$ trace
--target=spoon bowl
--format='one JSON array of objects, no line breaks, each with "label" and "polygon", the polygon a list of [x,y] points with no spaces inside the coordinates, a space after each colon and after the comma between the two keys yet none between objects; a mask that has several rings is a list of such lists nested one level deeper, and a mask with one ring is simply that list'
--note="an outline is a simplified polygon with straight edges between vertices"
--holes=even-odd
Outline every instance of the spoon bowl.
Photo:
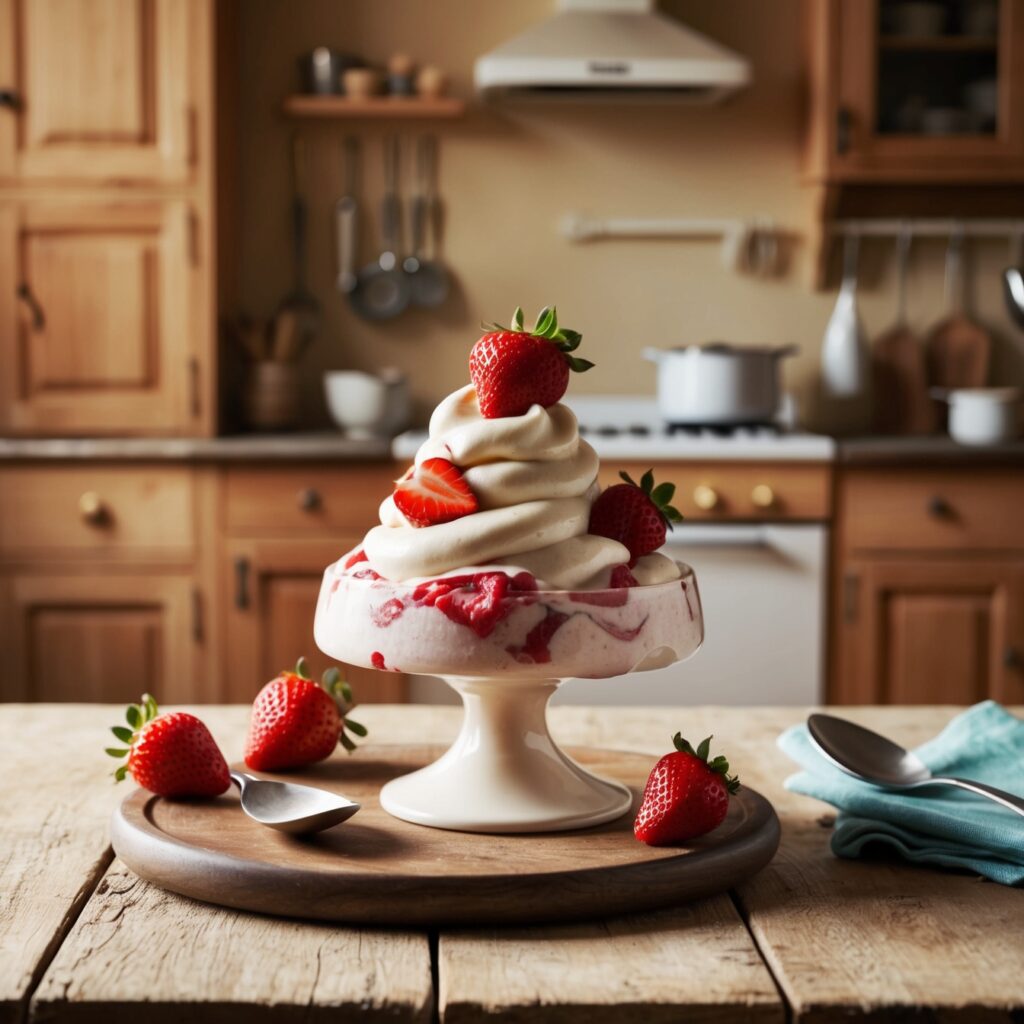
[{"label": "spoon bowl", "polygon": [[325,830],[346,820],[357,812],[361,805],[326,790],[308,786],[262,779],[237,771],[231,771],[231,778],[241,791],[240,803],[243,811],[252,819],[265,826],[291,834],[308,834]]},{"label": "spoon bowl", "polygon": [[813,743],[824,757],[846,773],[860,780],[887,790],[908,790],[937,785],[952,786],[986,798],[1024,817],[1024,799],[981,782],[945,776],[935,776],[919,757],[894,742],[864,727],[831,715],[816,713],[808,716],[807,727]]}]

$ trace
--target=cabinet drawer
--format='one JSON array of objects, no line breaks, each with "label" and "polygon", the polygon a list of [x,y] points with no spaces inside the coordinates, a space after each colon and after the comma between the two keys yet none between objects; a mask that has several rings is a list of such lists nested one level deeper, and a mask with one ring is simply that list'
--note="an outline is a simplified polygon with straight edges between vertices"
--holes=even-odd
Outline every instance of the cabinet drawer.
[{"label": "cabinet drawer", "polygon": [[843,474],[839,495],[844,549],[851,550],[963,549],[967,550],[1024,549],[1024,529],[1021,525],[1020,509],[1024,503],[1024,475],[1008,470],[910,471],[902,470],[849,471]]},{"label": "cabinet drawer", "polygon": [[657,464],[602,465],[599,478],[603,488],[620,482],[619,470],[625,470],[637,483],[647,468],[653,468],[657,482],[673,482],[677,488],[673,503],[687,520],[710,521],[751,520],[814,520],[828,518],[831,509],[830,467],[820,464],[741,463],[721,464],[702,462],[672,462]]},{"label": "cabinet drawer", "polygon": [[97,554],[166,560],[191,556],[195,534],[191,475],[187,469],[101,466],[19,467],[0,470],[0,552],[8,561],[53,553],[63,556]]},{"label": "cabinet drawer", "polygon": [[297,533],[349,531],[361,536],[378,522],[378,506],[392,490],[401,469],[393,463],[368,465],[325,466],[321,464],[295,469],[249,469],[228,471],[226,485],[226,519],[228,530],[236,534],[249,532],[293,534]]}]

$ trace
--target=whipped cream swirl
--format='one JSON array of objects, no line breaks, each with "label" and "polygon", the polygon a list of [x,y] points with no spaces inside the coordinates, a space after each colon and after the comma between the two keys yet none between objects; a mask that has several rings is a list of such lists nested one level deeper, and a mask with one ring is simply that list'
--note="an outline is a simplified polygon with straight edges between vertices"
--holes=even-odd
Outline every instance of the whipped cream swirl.
[{"label": "whipped cream swirl", "polygon": [[[563,589],[606,587],[612,568],[629,561],[629,550],[617,541],[587,534],[591,505],[597,493],[598,458],[591,445],[580,439],[575,416],[566,405],[532,406],[523,416],[489,419],[481,415],[474,386],[469,384],[445,398],[432,413],[428,438],[416,454],[416,465],[432,458],[443,458],[458,466],[480,504],[477,512],[446,523],[416,528],[405,519],[390,496],[380,505],[380,525],[368,533],[363,544],[370,565],[383,576],[398,582],[490,567],[531,572],[542,586]],[[660,582],[679,576],[674,562],[662,555],[647,555],[632,570],[640,584]]]}]

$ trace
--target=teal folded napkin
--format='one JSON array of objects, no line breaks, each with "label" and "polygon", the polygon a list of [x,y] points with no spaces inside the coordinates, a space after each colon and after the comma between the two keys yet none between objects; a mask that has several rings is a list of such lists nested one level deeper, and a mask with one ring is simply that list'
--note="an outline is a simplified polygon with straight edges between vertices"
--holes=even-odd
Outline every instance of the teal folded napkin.
[{"label": "teal folded napkin", "polygon": [[[839,810],[831,842],[832,852],[841,857],[856,858],[869,846],[887,846],[909,861],[971,870],[1003,885],[1024,886],[1024,817],[987,800],[949,787],[924,788],[911,793],[887,792],[848,776],[821,755],[811,740],[805,723],[787,730],[778,738],[779,747],[805,770],[785,780],[785,788],[828,802]],[[1017,795],[1024,795],[1024,722],[992,700],[971,707],[951,721],[938,736],[914,751],[934,773],[981,781]]]}]

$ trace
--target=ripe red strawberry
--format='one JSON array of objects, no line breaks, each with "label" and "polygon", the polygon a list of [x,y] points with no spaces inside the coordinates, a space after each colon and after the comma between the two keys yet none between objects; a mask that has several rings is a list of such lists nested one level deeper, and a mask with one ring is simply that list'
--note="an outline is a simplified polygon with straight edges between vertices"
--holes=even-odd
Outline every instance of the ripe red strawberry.
[{"label": "ripe red strawberry", "polygon": [[285,671],[262,688],[255,700],[244,755],[245,763],[254,770],[271,771],[298,767],[327,758],[340,742],[350,753],[356,746],[346,734],[346,729],[360,736],[366,736],[366,728],[345,716],[352,706],[352,692],[337,668],[327,669],[320,684],[310,680],[304,658],[300,658],[294,672]]},{"label": "ripe red strawberry", "polygon": [[729,764],[724,756],[716,756],[709,764],[710,735],[695,749],[678,733],[672,738],[676,750],[660,758],[649,776],[634,827],[635,837],[651,846],[673,845],[706,834],[719,826],[726,816],[730,795],[739,790],[739,779],[728,774]]},{"label": "ripe red strawberry", "polygon": [[648,469],[638,486],[624,471],[619,476],[626,482],[609,487],[601,493],[592,505],[588,533],[617,540],[627,547],[633,560],[659,549],[665,542],[666,528],[671,529],[673,523],[681,520],[682,516],[670,503],[675,491],[675,484],[665,483],[655,486],[653,472]]},{"label": "ripe red strawberry", "polygon": [[397,481],[393,497],[396,507],[413,526],[421,527],[448,522],[477,511],[479,506],[476,498],[457,467],[449,461],[442,458],[432,458],[413,468]]},{"label": "ripe red strawberry", "polygon": [[510,330],[496,324],[477,341],[470,353],[469,368],[482,415],[487,419],[523,415],[534,404],[550,406],[558,402],[568,387],[570,371],[583,372],[592,367],[593,363],[571,355],[580,344],[581,336],[578,332],[558,327],[555,307],[546,307],[541,312],[532,331],[525,331],[522,308],[517,307]]},{"label": "ripe red strawberry", "polygon": [[119,759],[127,755],[127,761],[114,771],[115,781],[122,781],[129,771],[139,786],[165,797],[213,797],[225,792],[230,785],[229,771],[225,759],[205,724],[193,715],[183,712],[159,714],[156,702],[152,696],[144,694],[139,705],[130,705],[125,713],[128,726],[114,726],[111,731],[127,748],[106,748],[108,754]]}]

